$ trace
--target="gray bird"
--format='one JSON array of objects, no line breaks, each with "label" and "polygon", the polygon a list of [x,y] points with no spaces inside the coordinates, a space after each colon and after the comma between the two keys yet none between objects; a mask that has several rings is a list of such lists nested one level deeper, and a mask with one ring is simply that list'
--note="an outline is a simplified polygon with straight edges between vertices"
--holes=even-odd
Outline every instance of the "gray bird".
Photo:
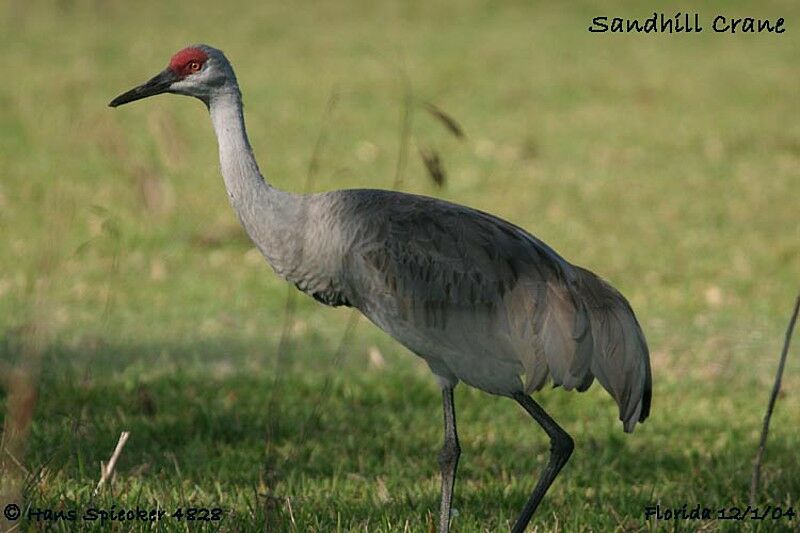
[{"label": "gray bird", "polygon": [[355,189],[304,195],[281,191],[268,183],[259,171],[245,129],[241,94],[232,66],[221,51],[203,44],[179,50],[160,74],[109,102],[113,107],[165,92],[196,97],[207,105],[218,141],[221,171],[230,201],[247,233],[277,274],[325,305],[354,307],[380,328],[427,362],[442,390],[444,414],[444,443],[439,456],[442,480],[439,531],[449,530],[453,489],[460,450],[456,428],[453,388],[461,381],[486,392],[515,399],[546,432],[552,442],[549,461],[511,531],[522,532],[575,446],[572,439],[529,395],[550,380],[555,385],[584,392],[596,377],[617,403],[625,432],[630,432],[649,415],[652,385],[648,350],[644,335],[628,302],[616,289],[588,270],[569,263],[546,244],[519,227],[490,214],[434,198],[382,190]]}]

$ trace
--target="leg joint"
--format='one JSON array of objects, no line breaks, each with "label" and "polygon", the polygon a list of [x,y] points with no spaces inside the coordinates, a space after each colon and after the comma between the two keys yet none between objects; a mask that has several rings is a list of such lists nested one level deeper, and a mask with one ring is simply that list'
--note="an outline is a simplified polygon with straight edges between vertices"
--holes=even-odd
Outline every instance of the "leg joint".
[{"label": "leg joint", "polygon": [[438,461],[441,467],[448,467],[458,462],[461,453],[461,449],[457,440],[446,440],[438,455]]},{"label": "leg joint", "polygon": [[563,430],[551,436],[551,452],[558,455],[569,457],[572,453],[575,447],[573,438]]}]

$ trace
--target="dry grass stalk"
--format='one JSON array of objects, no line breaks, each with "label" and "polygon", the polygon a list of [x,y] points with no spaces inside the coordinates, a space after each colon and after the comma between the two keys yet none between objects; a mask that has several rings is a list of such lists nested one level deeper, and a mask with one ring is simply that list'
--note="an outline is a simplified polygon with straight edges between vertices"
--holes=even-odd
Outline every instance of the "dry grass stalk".
[{"label": "dry grass stalk", "polygon": [[[283,315],[283,325],[277,351],[275,367],[275,375],[267,410],[269,414],[267,434],[269,439],[279,432],[279,414],[278,404],[279,400],[280,380],[283,373],[283,367],[290,348],[291,334],[294,328],[297,293],[292,285],[288,286]],[[329,126],[332,121],[333,114],[339,99],[338,90],[334,87],[331,91],[326,104],[317,138],[309,162],[303,192],[308,193],[312,190],[316,176],[320,166],[320,162],[329,134]]]},{"label": "dry grass stalk", "polygon": [[458,139],[465,139],[465,134],[463,129],[460,125],[453,117],[435,105],[429,102],[423,102],[423,107],[430,115],[436,119],[448,129],[450,133]]},{"label": "dry grass stalk", "polygon": [[445,185],[446,179],[446,173],[443,166],[441,158],[435,150],[431,148],[422,146],[418,146],[419,154],[428,172],[429,176],[436,186],[441,188]]},{"label": "dry grass stalk", "polygon": [[780,388],[786,360],[792,336],[800,308],[800,294],[798,294],[795,303],[792,315],[787,328],[775,380],[764,419],[759,446],[754,463],[754,468],[751,481],[749,500],[751,507],[756,504],[756,497],[760,480],[760,472],[768,435],[770,421]]},{"label": "dry grass stalk", "polygon": [[129,437],[130,433],[127,431],[123,431],[120,436],[116,446],[107,465],[104,465],[101,461],[101,476],[92,496],[96,496],[105,483],[112,475],[118,459]]}]

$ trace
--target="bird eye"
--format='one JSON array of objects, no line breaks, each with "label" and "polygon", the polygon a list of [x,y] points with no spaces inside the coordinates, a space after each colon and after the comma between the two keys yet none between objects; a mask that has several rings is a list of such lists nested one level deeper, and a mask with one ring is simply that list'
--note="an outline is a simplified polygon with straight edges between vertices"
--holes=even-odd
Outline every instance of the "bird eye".
[{"label": "bird eye", "polygon": [[191,61],[188,65],[188,69],[192,72],[196,72],[200,70],[201,66],[199,62],[195,61]]}]

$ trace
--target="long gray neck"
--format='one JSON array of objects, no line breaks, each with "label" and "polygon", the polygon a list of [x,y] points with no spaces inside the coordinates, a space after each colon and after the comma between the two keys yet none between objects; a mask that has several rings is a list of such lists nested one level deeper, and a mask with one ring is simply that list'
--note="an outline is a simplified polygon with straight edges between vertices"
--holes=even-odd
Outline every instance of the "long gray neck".
[{"label": "long gray neck", "polygon": [[209,109],[214,129],[218,140],[220,165],[225,184],[233,205],[236,209],[238,200],[267,192],[271,188],[261,175],[246,133],[241,97],[237,87],[229,90],[222,92],[210,100]]},{"label": "long gray neck", "polygon": [[218,142],[221,171],[231,204],[249,236],[279,275],[289,277],[296,268],[301,248],[306,211],[303,197],[282,191],[270,186],[261,174],[251,148],[245,129],[241,96],[236,86],[212,96],[209,102],[209,111]]}]

